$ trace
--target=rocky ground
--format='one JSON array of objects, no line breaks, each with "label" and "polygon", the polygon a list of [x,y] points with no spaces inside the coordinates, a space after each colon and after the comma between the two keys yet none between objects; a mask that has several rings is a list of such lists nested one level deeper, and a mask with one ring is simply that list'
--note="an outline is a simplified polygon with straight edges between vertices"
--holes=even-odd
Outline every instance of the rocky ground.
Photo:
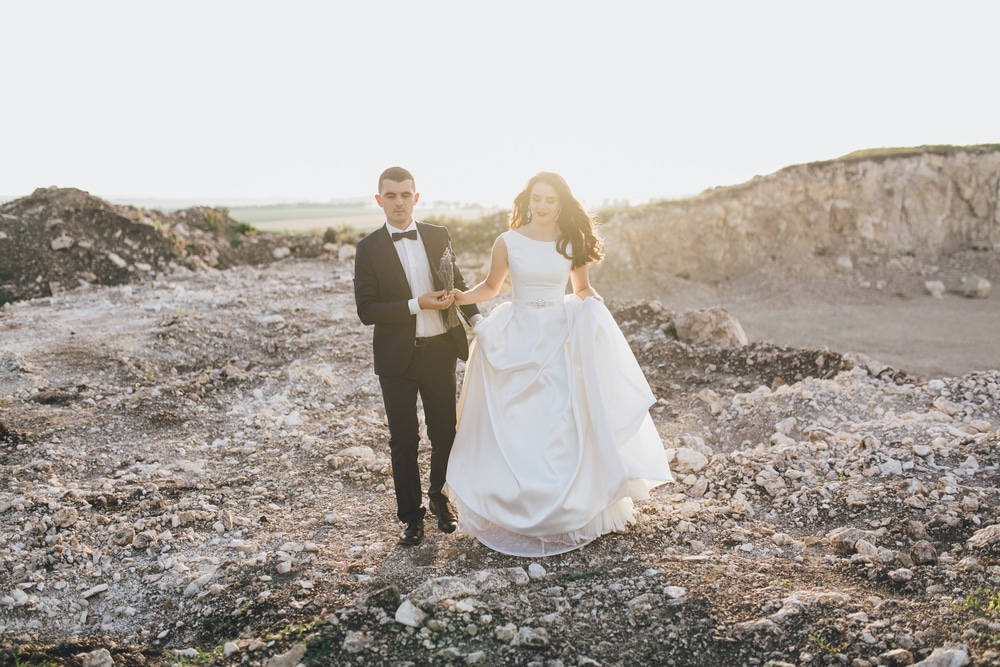
[{"label": "rocky ground", "polygon": [[493,553],[464,535],[444,535],[429,523],[427,540],[417,548],[398,548],[384,414],[370,359],[370,333],[354,315],[349,252],[312,259],[288,259],[258,267],[190,270],[179,265],[133,285],[95,286],[4,306],[0,317],[0,663],[22,665],[539,665],[910,665],[1000,664],[1000,527],[997,523],[1000,426],[1000,371],[924,380],[860,355],[756,343],[723,349],[678,341],[677,313],[657,303],[610,303],[659,400],[652,410],[679,481],[656,490],[632,528],[565,555],[529,561]]},{"label": "rocky ground", "polygon": [[[341,235],[290,237],[254,234],[213,208],[167,213],[111,206],[78,190],[45,189],[0,207],[0,338],[0,665],[115,665],[607,665],[1000,665],[1000,525],[997,520],[1000,370],[918,375],[856,353],[742,341],[725,312],[686,309],[731,303],[785,321],[805,303],[850,303],[884,320],[904,317],[871,295],[900,291],[922,313],[965,301],[931,298],[911,286],[945,274],[874,264],[816,285],[765,275],[730,287],[688,284],[668,302],[608,300],[659,399],[652,411],[678,478],[641,504],[637,525],[569,554],[534,560],[499,556],[461,535],[443,535],[430,523],[426,541],[417,548],[399,548],[383,410],[370,356],[370,331],[358,323],[351,294],[352,250]],[[995,279],[995,255],[975,250],[942,263],[958,277],[973,271]],[[460,247],[460,257],[474,280],[485,258]],[[717,316],[718,331],[691,326]],[[463,244],[479,238],[471,227],[460,234]],[[496,231],[481,229],[486,245]]]}]

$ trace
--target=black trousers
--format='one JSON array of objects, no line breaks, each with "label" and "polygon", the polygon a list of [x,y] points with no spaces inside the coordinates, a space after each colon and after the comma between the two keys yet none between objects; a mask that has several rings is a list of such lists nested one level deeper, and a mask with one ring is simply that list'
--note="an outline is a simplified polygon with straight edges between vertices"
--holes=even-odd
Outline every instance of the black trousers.
[{"label": "black trousers", "polygon": [[449,457],[456,431],[456,355],[452,344],[442,343],[414,349],[413,358],[402,376],[379,376],[390,434],[389,442],[398,519],[406,523],[422,520],[426,512],[422,502],[422,486],[418,464],[419,428],[417,409],[418,392],[423,406],[428,436],[431,443],[430,484],[427,494],[431,500],[447,500],[443,493]]}]

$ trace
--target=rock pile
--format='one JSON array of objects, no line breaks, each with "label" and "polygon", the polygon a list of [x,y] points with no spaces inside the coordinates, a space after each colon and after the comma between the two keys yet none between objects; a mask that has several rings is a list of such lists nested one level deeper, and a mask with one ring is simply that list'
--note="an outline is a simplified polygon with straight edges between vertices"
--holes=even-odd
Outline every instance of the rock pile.
[{"label": "rock pile", "polygon": [[198,269],[223,269],[240,264],[260,265],[286,256],[317,257],[327,250],[321,237],[261,234],[232,220],[224,209],[197,207],[171,213],[114,205],[75,188],[40,188],[29,196],[0,205],[0,303],[53,295],[87,284],[116,285],[147,279],[176,266]]}]

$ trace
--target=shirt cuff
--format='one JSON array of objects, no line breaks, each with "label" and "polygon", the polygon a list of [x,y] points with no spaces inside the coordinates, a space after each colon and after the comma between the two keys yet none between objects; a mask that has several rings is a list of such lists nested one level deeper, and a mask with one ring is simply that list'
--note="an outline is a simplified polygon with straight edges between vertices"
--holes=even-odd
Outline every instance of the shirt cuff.
[{"label": "shirt cuff", "polygon": [[469,321],[471,326],[474,326],[485,317],[481,314],[477,313],[471,317]]},{"label": "shirt cuff", "polygon": [[411,298],[408,302],[408,308],[411,315],[415,315],[422,310],[419,306],[418,298]]}]

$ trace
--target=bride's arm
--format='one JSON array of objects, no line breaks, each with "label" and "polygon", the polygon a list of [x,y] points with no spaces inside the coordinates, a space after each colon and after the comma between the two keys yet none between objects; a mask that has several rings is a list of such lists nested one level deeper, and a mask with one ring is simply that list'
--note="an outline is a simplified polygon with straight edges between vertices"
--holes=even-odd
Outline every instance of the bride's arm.
[{"label": "bride's arm", "polygon": [[493,298],[498,294],[509,269],[507,248],[503,238],[497,237],[492,249],[490,267],[486,278],[470,290],[463,292],[459,290],[454,290],[457,305],[466,305],[480,303]]},{"label": "bride's arm", "polygon": [[603,303],[603,299],[599,294],[590,284],[589,279],[589,263],[576,268],[571,271],[571,283],[575,294],[582,299],[589,297],[594,298]]}]

